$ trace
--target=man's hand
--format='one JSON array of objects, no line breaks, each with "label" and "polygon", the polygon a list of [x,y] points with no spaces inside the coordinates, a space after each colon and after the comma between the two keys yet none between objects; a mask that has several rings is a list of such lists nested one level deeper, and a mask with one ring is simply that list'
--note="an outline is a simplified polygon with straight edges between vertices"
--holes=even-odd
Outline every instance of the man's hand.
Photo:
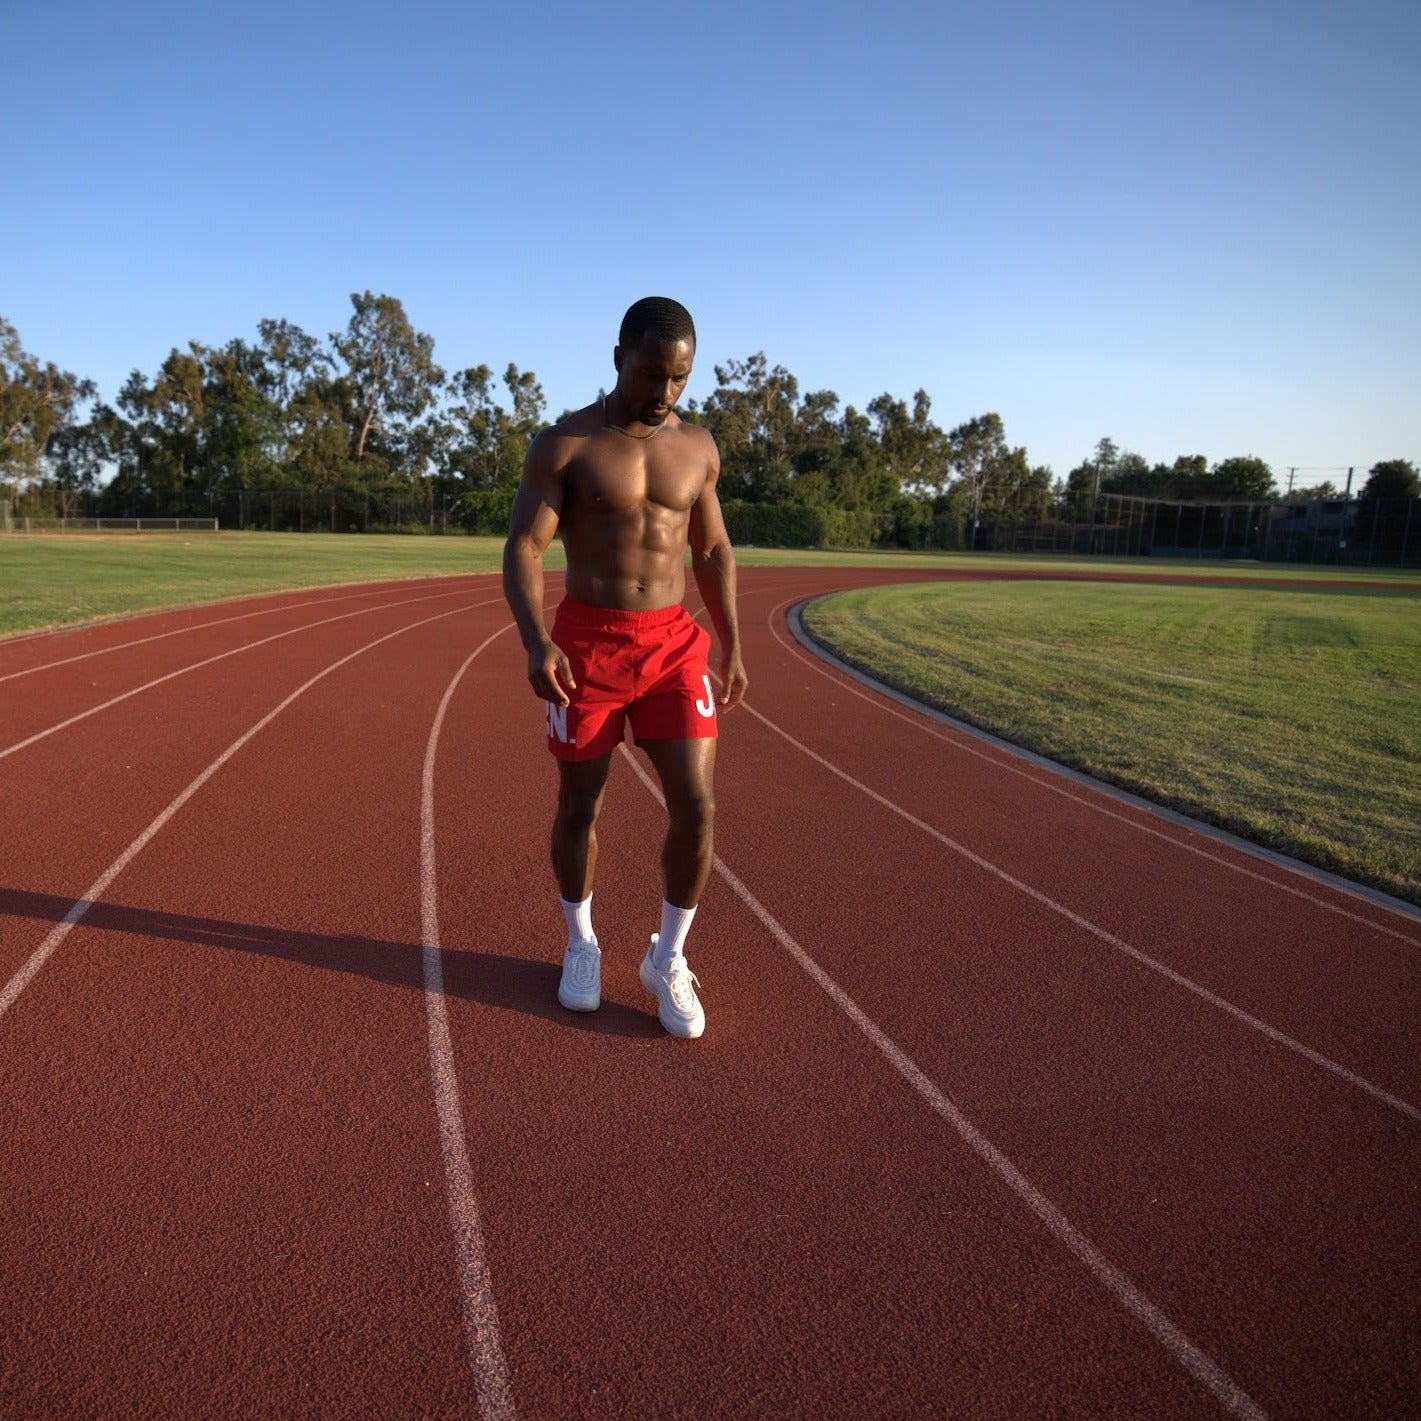
[{"label": "man's hand", "polygon": [[528,680],[538,698],[562,706],[571,704],[567,691],[577,689],[567,656],[550,640],[543,644],[536,645],[529,651]]},{"label": "man's hand", "polygon": [[721,710],[726,711],[732,709],[741,702],[748,689],[748,678],[738,651],[733,653],[727,652],[722,655],[720,678],[722,685],[722,694],[717,702]]}]

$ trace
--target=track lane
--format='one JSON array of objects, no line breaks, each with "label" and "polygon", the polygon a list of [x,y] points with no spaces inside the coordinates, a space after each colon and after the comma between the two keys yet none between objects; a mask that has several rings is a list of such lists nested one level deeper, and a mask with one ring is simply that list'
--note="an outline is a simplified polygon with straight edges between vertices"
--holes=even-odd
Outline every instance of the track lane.
[{"label": "track lane", "polygon": [[330,596],[270,597],[261,599],[265,604],[242,611],[231,610],[214,617],[206,607],[191,608],[189,617],[180,618],[178,613],[160,614],[162,630],[150,631],[144,626],[152,614],[137,614],[138,626],[130,630],[125,624],[128,619],[30,633],[26,635],[0,638],[0,685],[43,672],[67,667],[142,645],[156,650],[156,644],[200,631],[270,617],[297,605],[305,608],[366,599],[380,594],[373,589],[359,589]]},{"label": "track lane", "polygon": [[[734,899],[714,888],[694,931],[711,1032],[691,1049],[664,1040],[634,974],[656,911],[659,827],[635,780],[614,764],[593,913],[604,948],[604,1008],[594,1017],[572,1017],[554,1003],[561,924],[540,862],[530,880],[527,842],[509,841],[504,825],[526,821],[530,786],[544,809],[554,781],[535,704],[513,709],[491,742],[464,737],[455,700],[438,820],[454,843],[442,856],[479,865],[440,888],[446,952],[451,1016],[478,1182],[515,1394],[524,1417],[607,1411],[762,1413],[918,1414],[969,1407],[1004,1415],[1038,1411],[1045,1394],[1085,1414],[1117,1404],[1165,1415],[1197,1415],[1201,1393],[1120,1310],[1082,1286],[1075,1265],[1043,1243],[910,1095],[876,1080],[873,1055]],[[466,697],[482,706],[523,663],[521,655],[471,671]],[[666,1351],[656,1340],[669,1324],[686,1343]],[[841,1129],[848,1107],[864,1134]]]},{"label": "track lane", "polygon": [[[140,854],[121,876],[122,900],[101,904],[5,1020],[3,1155],[30,1161],[5,1240],[42,1239],[54,1263],[46,1274],[24,1269],[23,1256],[5,1255],[0,1271],[25,1281],[5,1302],[1,1328],[34,1363],[24,1409],[47,1393],[72,1402],[76,1394],[52,1359],[68,1354],[77,1384],[101,1379],[102,1414],[452,1414],[468,1396],[424,1040],[418,909],[419,753],[449,666],[490,618],[506,619],[501,602],[432,626],[408,629],[331,673],[262,729],[264,755],[281,771],[282,793],[253,797],[236,761],[183,807],[179,852]],[[63,1069],[76,1075],[64,1117],[38,1107]],[[73,1030],[74,1002],[83,1002],[81,1040]]]},{"label": "track lane", "polygon": [[[752,706],[746,710],[791,746],[873,802],[890,811],[967,863],[996,878],[1001,891],[1022,896],[1089,934],[1099,943],[1125,956],[1287,1050],[1355,1087],[1421,1125],[1421,1109],[1286,1033],[1169,966],[1151,951],[1142,950],[1044,892],[897,802],[891,800],[799,740]],[[1417,975],[1409,962],[1403,962],[1399,980],[1414,986]],[[1148,944],[1157,933],[1149,924],[1135,924]]]},{"label": "track lane", "polygon": [[[713,886],[692,938],[712,1030],[694,1049],[665,1041],[634,976],[655,909],[656,811],[632,776],[614,773],[596,915],[608,954],[608,1003],[596,1018],[572,1021],[552,1003],[561,928],[542,859],[553,776],[516,648],[471,669],[454,697],[437,766],[441,939],[455,1055],[518,1410],[526,1416],[566,1414],[569,1397],[606,1409],[630,1400],[657,1414],[715,1404],[728,1415],[817,1406],[844,1414],[1202,1414],[1211,1402],[903,1088],[735,897]],[[972,1085],[980,1113],[1033,1166],[1042,1161],[1061,1197],[1191,1320],[1212,1310],[1198,1337],[1273,1408],[1321,1415],[1336,1399],[1381,1402],[1410,1378],[1395,1353],[1412,1313],[1378,1314],[1396,1273],[1354,1288],[1363,1255],[1415,1220],[1408,1159],[1392,1160],[1368,1116],[1340,1124],[1329,1098],[1302,1102],[1332,1132],[1319,1142],[1255,1124],[1238,1100],[1289,1115],[1307,1091],[1246,1049],[1207,1063],[1218,1027],[1188,1017],[1153,1020],[1150,991],[1127,973],[1105,980],[1091,961],[1011,1040],[1000,1039],[1043,961],[1023,956],[1017,977],[973,944],[1012,945],[1021,925],[999,921],[1000,895],[986,890],[961,907],[980,919],[909,923],[896,945],[958,949],[980,1000],[914,1045],[944,1083]],[[330,1380],[360,1338],[357,1393],[400,1406],[391,1354],[419,1357],[442,1398],[467,1410],[472,1392],[460,1340],[448,1225],[436,1200],[399,1243],[377,1229],[364,1253],[317,1213],[368,1188],[332,1121],[370,1078],[377,1106],[405,1121],[409,1156],[439,1166],[408,899],[412,800],[403,778],[457,660],[432,636],[428,667],[350,677],[355,694],[324,704],[333,724],[373,707],[388,722],[400,774],[349,801],[316,723],[271,769],[284,791],[313,773],[312,803],[357,806],[314,814],[295,873],[289,816],[242,803],[235,774],[209,787],[232,795],[230,839],[209,824],[154,879],[192,877],[256,835],[272,853],[272,882],[246,877],[224,915],[139,904],[126,952],[187,940],[264,967],[235,976],[225,1002],[290,1003],[271,973],[340,979],[305,1073],[321,1083],[323,1112],[290,1106],[295,1031],[273,1060],[212,1025],[218,1063],[201,1065],[202,1082],[235,1064],[280,1099],[280,1127],[332,1168],[287,1214],[272,1203],[276,1181],[234,1170],[263,1210],[300,1225],[302,1278],[285,1279],[243,1238],[190,1272],[221,1309],[248,1287],[276,1301],[225,1353],[302,1403],[297,1383],[257,1342],[329,1284],[320,1261],[378,1258],[402,1274],[402,1305],[438,1318],[432,1361],[407,1330],[377,1342],[349,1304],[319,1337],[316,1379],[326,1405],[342,1410]],[[727,720],[722,767],[722,842],[754,851],[746,877],[870,999],[878,991],[890,1032],[908,1036],[922,999],[895,1004],[882,923],[854,904],[852,869],[896,887],[885,867],[920,864],[922,846],[806,781],[741,713]],[[89,1060],[56,1065],[73,1004],[61,999],[36,1036],[35,1108],[59,1079],[91,1093]],[[385,931],[322,935],[295,905],[314,890],[322,921],[340,922],[340,888],[395,918]],[[222,1141],[185,1121],[196,1140],[173,1171],[176,1198],[203,1186],[184,1158],[224,1159]],[[332,820],[379,850],[326,865],[315,826]],[[1376,1154],[1395,1175],[1389,1223],[1354,1178]],[[182,1340],[164,1310],[182,1288],[158,1288],[164,1305],[144,1311],[132,1279],[114,1275],[112,1296]],[[123,1015],[103,1010],[88,1041],[143,1059]],[[1102,999],[1126,1050],[1079,1041]],[[75,1231],[103,1247],[82,1182],[68,1182]],[[394,1054],[379,1063],[349,1033],[371,1013]],[[756,705],[785,678],[767,646],[752,667]],[[693,1341],[669,1363],[653,1339],[670,1315]],[[1271,1190],[1292,1170],[1307,1198],[1270,1218]],[[221,1388],[191,1345],[177,1345],[173,1365]],[[160,1011],[135,1023],[150,1045],[179,1038]],[[223,1108],[240,1087],[217,1092],[219,1119],[240,1135],[257,1120]],[[109,1140],[99,1159],[131,1172],[132,1141]],[[1287,1303],[1286,1293],[1326,1274],[1330,1257],[1339,1283]],[[45,895],[13,889],[0,904],[41,910]],[[103,1396],[104,1345],[81,1382]],[[804,892],[804,866],[818,861],[838,865]],[[391,1146],[368,1130],[359,1145],[383,1162]],[[748,601],[769,590],[769,574],[742,578]],[[264,1043],[280,1014],[251,1007]],[[354,940],[361,967],[331,967]],[[804,812],[782,829],[777,814],[796,798]],[[1355,1172],[1326,1157],[1356,1145]],[[1250,1134],[1215,1122],[1222,1102]],[[1149,1206],[1138,1189],[1162,1180],[1169,1187]],[[165,1096],[176,1106],[192,1092],[176,1081]],[[112,1324],[101,1339],[120,1348],[125,1327]],[[257,921],[238,904],[272,904]],[[1320,1348],[1336,1370],[1317,1377]],[[11,1061],[0,1020],[0,1067]],[[1219,1190],[1241,1180],[1241,1202]]]},{"label": "track lane", "polygon": [[344,622],[354,622],[403,606],[415,606],[461,597],[465,591],[448,585],[430,590],[413,590],[403,596],[383,598],[352,609],[327,610],[323,607],[287,619],[288,625],[254,631],[244,626],[223,626],[199,658],[180,643],[162,647],[158,661],[170,663],[154,676],[148,647],[139,641],[114,650],[133,651],[126,659],[117,655],[98,664],[84,663],[84,675],[35,695],[11,694],[0,705],[0,761],[52,735],[58,734],[132,698],[157,689],[181,677],[199,673],[230,658],[249,655],[282,640]]},{"label": "track lane", "polygon": [[496,585],[496,573],[472,573],[461,575],[387,580],[258,593],[156,612],[141,611],[73,625],[0,636],[0,684],[101,657],[142,645],[157,651],[157,644],[235,624],[259,622],[263,618],[339,604],[384,599],[422,586],[427,588],[482,579]]},{"label": "track lane", "polygon": [[[340,657],[388,632],[459,602],[419,602],[410,607],[373,607],[368,615],[327,623],[316,637],[299,633],[265,645],[253,659],[238,657],[212,663],[142,695],[133,696],[0,761],[0,791],[6,810],[0,890],[75,901],[215,757],[272,709],[273,705]],[[0,985],[9,980],[35,948],[30,916],[0,916]],[[60,707],[47,711],[43,724],[58,725],[69,702],[61,697]],[[281,780],[264,776],[260,762],[251,774],[280,793]],[[462,595],[496,604],[498,593],[470,591]],[[53,703],[44,695],[40,709]]]},{"label": "track lane", "polygon": [[771,626],[776,641],[803,666],[839,687],[863,705],[915,727],[922,734],[990,764],[1090,812],[1129,826],[1132,832],[1171,844],[1174,848],[1342,918],[1370,927],[1375,932],[1411,946],[1421,945],[1421,910],[1244,842],[1053,763],[920,704],[848,666],[807,635],[798,616],[807,602],[801,601],[787,608],[787,635]]},{"label": "track lane", "polygon": [[[806,940],[834,946],[850,976],[878,1006],[876,1020],[902,1021],[933,1050],[932,1014],[908,993],[895,1002],[876,966],[887,947],[862,901],[922,904],[925,884],[940,883],[940,899],[894,925],[897,950],[929,972],[949,1036],[962,1037],[961,1010],[985,1014],[948,1070],[980,1070],[981,1102],[1011,1141],[1023,1138],[1014,1105],[1024,1089],[1042,1138],[1055,1144],[1058,1168],[1078,1173],[1081,1140],[1109,1141],[1126,1124],[1127,1134],[1107,1147],[1110,1168],[1137,1174],[1139,1204],[1181,1196],[1191,1207],[1184,1238],[1219,1239],[1216,1201],[1238,1197],[1249,1201],[1238,1222],[1240,1252],[1225,1251],[1210,1267],[1255,1259],[1257,1284],[1276,1306],[1278,1332],[1286,1338],[1299,1311],[1298,1356],[1302,1363],[1336,1322],[1336,1292],[1355,1284],[1348,1305],[1366,1313],[1371,1336],[1389,1338],[1393,1387],[1414,1384],[1414,1367],[1401,1343],[1416,1314],[1406,1289],[1414,1271],[1396,1260],[1411,1257],[1405,1241],[1415,1212],[1394,1202],[1414,1197],[1406,1150],[1396,1157],[1396,1131],[1310,1080],[1295,1077],[1246,1040],[1232,1043],[1217,1062],[1207,1058],[1229,1031],[1187,1008],[1161,1004],[1151,983],[1132,983],[1129,968],[1099,963],[1092,943],[1071,944],[1069,925],[1037,918],[1038,903],[1013,903],[997,882],[973,887],[972,869],[953,863],[934,873],[931,853],[866,801],[853,809],[784,762],[772,769],[749,754],[742,782],[723,780],[722,803],[747,805],[756,786],[773,777],[777,793],[751,825],[737,824],[732,833],[756,867],[757,887],[809,925]],[[1320,1269],[1301,1308],[1270,1257],[1289,1228],[1307,1230],[1311,1205],[1324,1217],[1343,1201],[1365,1227],[1356,1243],[1338,1244],[1337,1270]],[[1317,1139],[1258,1129],[1257,1112],[1284,1106],[1291,1090],[1305,1120],[1326,1119],[1328,1129]],[[921,760],[880,747],[885,774],[916,790],[933,781]],[[845,866],[817,903],[800,892],[798,865],[821,860]],[[1121,1012],[1137,1000],[1148,1009],[1117,1052]],[[1086,1218],[1112,1220],[1109,1178]],[[1136,1253],[1146,1260],[1162,1243],[1150,1234],[1146,1209]],[[1376,1360],[1364,1351],[1349,1358],[1354,1384]],[[1234,1290],[1239,1317],[1254,1309],[1247,1286]],[[826,713],[802,717],[814,731],[837,725]],[[1289,1176],[1295,1171],[1311,1184],[1299,1199]],[[1178,1288],[1189,1292],[1192,1264],[1179,1272]],[[1053,1067],[1069,1082],[1064,1095],[1052,1077]],[[1252,1062],[1235,1082],[1236,1057]],[[1219,1163],[1236,1156],[1236,1167],[1218,1174]],[[1036,1037],[1038,1023],[1062,1034]],[[1332,1394],[1341,1405],[1349,1394],[1344,1385]],[[1097,1119],[1079,1113],[1095,1100]],[[1017,1037],[1010,1063],[1001,1050]],[[798,828],[801,818],[815,826],[815,835]],[[1247,1130],[1235,1139],[1231,1118]],[[1254,1180],[1270,1181],[1276,1197]]]},{"label": "track lane", "polygon": [[[1361,898],[1334,912],[1335,889],[1303,898],[1288,883],[1275,893],[1253,889],[1245,912],[1228,912],[1238,881],[1236,866],[1213,846],[1207,857],[1180,854],[1176,837],[1141,833],[1113,810],[1093,815],[1083,824],[1074,811],[1086,792],[1062,796],[1030,777],[1026,783],[1046,792],[1004,797],[1016,767],[978,755],[963,736],[924,735],[935,727],[915,724],[881,701],[877,719],[807,718],[803,737],[783,728],[815,692],[815,682],[789,679],[776,691],[768,722],[797,742],[802,753],[820,754],[868,796],[886,788],[895,807],[1000,870],[1010,899],[1013,877],[1126,949],[1137,952],[1297,1042],[1403,1098],[1397,1105],[1417,1120],[1421,1073],[1410,1046],[1421,975],[1421,924]],[[924,767],[922,774],[902,775],[905,757]],[[855,696],[859,688],[841,684],[830,696]],[[795,654],[771,626],[780,647]],[[1269,883],[1248,871],[1250,883]]]}]

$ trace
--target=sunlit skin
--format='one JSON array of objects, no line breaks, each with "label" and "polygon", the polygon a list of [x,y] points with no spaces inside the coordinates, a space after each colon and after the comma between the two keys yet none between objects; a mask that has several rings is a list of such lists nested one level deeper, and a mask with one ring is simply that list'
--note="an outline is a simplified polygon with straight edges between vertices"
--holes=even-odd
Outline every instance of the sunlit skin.
[{"label": "sunlit skin", "polygon": [[[514,506],[504,560],[504,587],[528,655],[528,680],[536,697],[564,706],[574,685],[567,659],[550,638],[544,623],[544,555],[555,534],[565,543],[567,595],[581,603],[626,610],[655,610],[679,604],[685,593],[685,549],[691,548],[693,573],[718,637],[721,712],[737,706],[747,690],[735,605],[735,562],[716,494],[720,457],[708,431],[680,420],[674,410],[692,373],[695,348],[688,340],[667,341],[648,331],[635,346],[613,348],[616,385],[605,399],[585,407],[539,435],[530,448]],[[715,739],[646,742],[643,746],[660,776],[671,822],[661,857],[666,898],[678,907],[695,907],[711,868]],[[595,826],[610,766],[610,756],[583,762],[558,761],[560,787],[552,838],[552,857],[561,895],[572,902],[586,898],[593,882],[597,849]]]}]

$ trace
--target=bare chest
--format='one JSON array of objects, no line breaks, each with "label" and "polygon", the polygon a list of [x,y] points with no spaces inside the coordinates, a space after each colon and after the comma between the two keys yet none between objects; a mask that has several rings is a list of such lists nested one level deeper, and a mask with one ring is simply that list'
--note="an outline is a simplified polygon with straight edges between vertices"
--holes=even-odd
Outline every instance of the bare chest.
[{"label": "bare chest", "polygon": [[565,516],[574,510],[590,513],[628,514],[651,505],[675,513],[688,513],[705,486],[706,470],[702,462],[670,440],[661,448],[657,439],[634,443],[620,439],[616,445],[601,439],[567,469]]}]

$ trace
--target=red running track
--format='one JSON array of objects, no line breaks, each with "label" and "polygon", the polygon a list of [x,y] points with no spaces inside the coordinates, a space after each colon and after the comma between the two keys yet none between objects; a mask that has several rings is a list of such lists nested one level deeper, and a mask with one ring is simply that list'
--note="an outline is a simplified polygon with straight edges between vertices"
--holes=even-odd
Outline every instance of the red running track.
[{"label": "red running track", "polygon": [[1421,1060],[1421,920],[1159,817],[886,699],[801,649],[785,615],[803,597],[891,574],[757,568],[741,573],[751,699],[723,723],[717,868],[690,941],[710,1024],[696,1044],[665,1037],[635,976],[657,908],[660,811],[636,756],[618,757],[605,810],[595,914],[606,957],[603,1011],[575,1017],[554,1004],[562,931],[544,848],[555,775],[496,579],[487,576],[282,595],[0,642],[0,1413],[7,1417],[350,1416],[1355,1417],[1412,1415],[1421,1391]]}]

